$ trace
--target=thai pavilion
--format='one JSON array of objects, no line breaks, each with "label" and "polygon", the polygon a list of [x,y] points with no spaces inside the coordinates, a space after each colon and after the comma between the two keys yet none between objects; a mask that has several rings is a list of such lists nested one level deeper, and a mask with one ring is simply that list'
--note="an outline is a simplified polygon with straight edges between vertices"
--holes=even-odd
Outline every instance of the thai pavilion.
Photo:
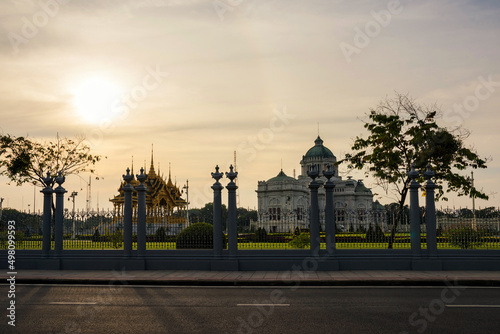
[{"label": "thai pavilion", "polygon": [[[153,152],[151,153],[151,162],[145,183],[147,187],[146,196],[146,234],[155,234],[158,228],[163,227],[167,234],[176,234],[186,227],[186,209],[187,203],[185,199],[181,198],[182,192],[176,183],[172,182],[170,166],[167,181],[161,174],[158,167],[158,174],[154,169]],[[117,217],[113,223],[114,230],[121,227],[117,223],[122,221],[124,202],[124,194],[123,187],[127,184],[123,180],[118,189],[119,194],[110,199],[114,206],[114,216]],[[134,190],[132,194],[133,208],[133,233],[135,234],[137,230],[137,191]],[[133,178],[130,183],[134,188],[140,184],[134,174],[132,165],[132,172]]]}]

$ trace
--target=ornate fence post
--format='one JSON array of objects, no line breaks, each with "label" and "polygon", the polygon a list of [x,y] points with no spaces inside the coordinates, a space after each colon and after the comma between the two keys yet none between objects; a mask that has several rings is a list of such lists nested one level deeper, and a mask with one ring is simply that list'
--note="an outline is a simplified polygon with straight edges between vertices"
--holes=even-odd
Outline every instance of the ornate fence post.
[{"label": "ornate fence post", "polygon": [[424,174],[427,180],[425,185],[426,199],[426,239],[427,247],[429,255],[434,257],[437,256],[437,247],[436,224],[436,220],[435,203],[434,198],[435,194],[434,191],[437,186],[435,184],[431,179],[436,174],[430,169],[430,165],[427,165],[427,170]]},{"label": "ornate fence post", "polygon": [[420,188],[420,184],[416,180],[419,174],[415,169],[415,165],[413,163],[411,171],[407,173],[411,180],[409,187],[410,197],[410,228],[411,248],[413,256],[420,256],[421,248],[420,223],[420,213],[418,193],[418,189]]},{"label": "ornate fence post", "polygon": [[333,193],[334,191],[335,185],[330,179],[335,175],[329,163],[326,171],[323,171],[323,175],[327,178],[327,182],[324,184],[325,192],[326,192],[325,199],[325,223],[326,245],[327,252],[330,256],[334,254],[336,246],[335,237],[336,229],[336,225],[334,213],[334,197]]},{"label": "ornate fence post", "polygon": [[146,195],[147,187],[144,183],[148,176],[144,172],[144,168],[140,168],[141,173],[137,175],[137,180],[141,183],[136,188],[138,195],[137,220],[137,248],[139,256],[146,256]]},{"label": "ornate fence post", "polygon": [[228,191],[228,244],[229,256],[234,258],[237,254],[237,239],[238,235],[237,226],[237,217],[236,194],[236,189],[238,188],[234,181],[238,174],[238,172],[233,172],[233,167],[231,164],[230,168],[230,172],[226,172],[226,176],[230,181],[226,187]]},{"label": "ornate fence post", "polygon": [[55,224],[55,255],[59,257],[62,253],[63,247],[63,229],[64,207],[64,195],[67,191],[61,186],[65,182],[65,178],[60,171],[58,176],[55,180],[58,185],[59,186],[53,190],[56,194],[56,201]]},{"label": "ornate fence post", "polygon": [[130,257],[132,253],[132,197],[132,193],[134,189],[130,182],[133,178],[133,175],[130,174],[130,169],[128,168],[126,169],[127,174],[122,176],[126,184],[123,188],[124,194],[124,257]]},{"label": "ornate fence post", "polygon": [[310,193],[310,209],[311,207],[310,216],[310,245],[311,251],[313,255],[318,253],[320,248],[320,229],[319,214],[318,193],[318,189],[321,185],[321,183],[315,180],[319,175],[318,169],[316,165],[312,165],[310,170],[307,171],[308,176],[312,178],[312,180],[309,185]]},{"label": "ornate fence post", "polygon": [[52,217],[51,213],[52,207],[52,195],[54,191],[49,185],[53,182],[53,178],[51,177],[48,171],[47,177],[42,180],[47,186],[41,191],[44,195],[43,208],[43,221],[42,226],[43,230],[42,249],[42,257],[48,257],[50,252],[51,246],[51,221]]},{"label": "ornate fence post", "polygon": [[222,240],[222,213],[221,204],[222,206],[221,197],[221,192],[223,188],[219,181],[223,176],[223,173],[220,174],[218,164],[215,168],[215,173],[211,173],[212,176],[216,181],[211,188],[212,188],[214,193],[213,206],[213,238],[214,256],[221,256],[223,247]]}]

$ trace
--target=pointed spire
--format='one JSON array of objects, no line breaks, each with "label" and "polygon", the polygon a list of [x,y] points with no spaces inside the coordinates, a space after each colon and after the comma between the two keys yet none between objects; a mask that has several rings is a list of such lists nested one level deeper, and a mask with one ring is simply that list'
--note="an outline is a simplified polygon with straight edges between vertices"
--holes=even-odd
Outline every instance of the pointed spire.
[{"label": "pointed spire", "polygon": [[171,178],[171,164],[169,161],[169,171],[167,183],[167,186],[172,187],[173,185]]},{"label": "pointed spire", "polygon": [[134,163],[133,156],[132,154],[131,169],[131,174],[134,175]]},{"label": "pointed spire", "polygon": [[151,176],[149,177],[154,177],[156,175],[154,167],[153,150],[153,145],[152,143],[151,158],[150,168],[148,174],[149,175]]}]

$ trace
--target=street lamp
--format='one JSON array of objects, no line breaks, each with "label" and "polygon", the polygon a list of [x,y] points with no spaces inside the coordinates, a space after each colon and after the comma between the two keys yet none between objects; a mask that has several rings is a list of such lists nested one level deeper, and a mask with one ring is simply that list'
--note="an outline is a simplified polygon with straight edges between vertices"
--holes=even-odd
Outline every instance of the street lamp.
[{"label": "street lamp", "polygon": [[191,225],[189,223],[189,182],[190,181],[186,180],[186,185],[182,186],[184,187],[182,188],[186,190],[186,220],[187,226]]},{"label": "street lamp", "polygon": [[79,194],[76,192],[74,190],[68,198],[68,201],[72,199],[73,204],[72,221],[72,239],[75,239],[75,203],[75,197]]}]

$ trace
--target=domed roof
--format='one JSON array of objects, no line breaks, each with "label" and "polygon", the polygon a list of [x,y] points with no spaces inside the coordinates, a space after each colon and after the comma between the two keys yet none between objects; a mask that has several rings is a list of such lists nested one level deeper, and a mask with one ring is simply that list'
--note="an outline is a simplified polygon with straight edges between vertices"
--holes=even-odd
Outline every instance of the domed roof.
[{"label": "domed roof", "polygon": [[290,180],[296,180],[292,177],[288,176],[281,170],[279,174],[276,176],[268,180],[267,182],[285,181]]},{"label": "domed roof", "polygon": [[318,136],[316,140],[315,141],[315,146],[314,146],[308,150],[304,157],[305,158],[314,157],[331,158],[335,158],[334,154],[326,147],[323,144],[323,140]]},{"label": "domed roof", "polygon": [[358,180],[355,190],[356,193],[360,193],[362,192],[367,193],[371,193],[371,190],[366,187],[363,183],[362,180]]}]

